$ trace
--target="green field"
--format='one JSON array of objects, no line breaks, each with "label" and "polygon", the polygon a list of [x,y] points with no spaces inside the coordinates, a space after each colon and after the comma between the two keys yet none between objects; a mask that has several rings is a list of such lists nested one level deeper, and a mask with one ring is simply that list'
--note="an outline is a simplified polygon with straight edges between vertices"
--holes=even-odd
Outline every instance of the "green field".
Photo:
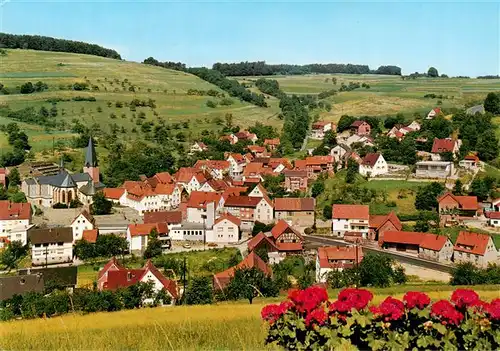
[{"label": "green field", "polygon": [[[252,305],[244,301],[202,306],[182,306],[170,308],[155,308],[83,315],[73,314],[45,319],[3,322],[0,328],[0,348],[11,350],[37,349],[42,350],[176,350],[265,350],[266,325],[260,320],[260,311],[264,305],[284,300],[284,296],[271,299],[256,299]],[[412,290],[426,291],[433,300],[449,298],[454,287],[446,285],[406,285],[385,289],[371,289],[375,295],[373,303],[380,303],[386,296],[390,295],[401,299],[405,291]],[[477,291],[482,299],[489,300],[498,297],[498,286],[469,286]],[[329,291],[330,298],[336,298],[338,291]]]}]

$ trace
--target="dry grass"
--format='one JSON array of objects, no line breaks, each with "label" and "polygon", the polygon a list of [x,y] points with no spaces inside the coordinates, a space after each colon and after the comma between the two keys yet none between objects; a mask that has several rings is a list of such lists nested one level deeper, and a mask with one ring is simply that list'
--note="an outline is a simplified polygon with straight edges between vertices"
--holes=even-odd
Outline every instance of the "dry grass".
[{"label": "dry grass", "polygon": [[[146,350],[175,350],[208,349],[255,350],[265,348],[263,342],[267,329],[260,319],[260,310],[267,303],[279,301],[283,298],[273,299],[257,300],[252,306],[245,302],[220,304],[207,306],[182,306],[171,308],[157,308],[85,315],[69,315],[47,319],[8,322],[0,324],[0,348],[12,350],[34,349],[43,350],[112,350],[123,349]],[[390,292],[396,297],[401,298],[405,290],[423,290],[416,286],[406,286],[389,289],[375,289],[375,303],[382,301]],[[440,285],[434,286],[424,287],[433,300],[448,298],[453,287]],[[476,287],[482,299],[489,300],[499,297],[498,289],[493,286],[487,287]],[[337,296],[333,292],[329,296]]]}]

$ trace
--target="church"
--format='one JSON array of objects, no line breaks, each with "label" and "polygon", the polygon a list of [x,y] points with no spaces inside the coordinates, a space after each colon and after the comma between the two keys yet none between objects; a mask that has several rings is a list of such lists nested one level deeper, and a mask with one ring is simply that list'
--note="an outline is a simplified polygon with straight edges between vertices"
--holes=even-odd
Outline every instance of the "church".
[{"label": "church", "polygon": [[77,199],[84,205],[90,205],[92,202],[92,196],[98,191],[104,188],[104,184],[101,183],[99,177],[99,168],[94,143],[92,137],[90,137],[85,153],[85,160],[82,173],[69,173],[64,167],[62,161],[56,174],[38,176],[24,179],[22,183],[22,190],[25,194],[28,201],[33,204],[44,207],[51,207],[55,204],[59,203],[69,205],[72,200]]}]

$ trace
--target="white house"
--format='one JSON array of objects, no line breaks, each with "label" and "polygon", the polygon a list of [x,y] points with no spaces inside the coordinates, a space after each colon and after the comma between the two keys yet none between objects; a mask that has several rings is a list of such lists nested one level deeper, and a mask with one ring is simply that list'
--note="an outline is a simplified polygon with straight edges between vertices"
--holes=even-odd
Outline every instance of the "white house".
[{"label": "white house", "polygon": [[369,205],[354,205],[334,204],[332,207],[332,227],[333,235],[339,237],[343,237],[346,232],[352,232],[361,233],[362,238],[366,238],[369,231]]},{"label": "white house", "polygon": [[440,112],[441,114],[441,109],[439,108],[435,108],[431,110],[427,115],[426,119],[431,119],[435,118],[435,116],[439,114]]},{"label": "white house", "polygon": [[261,183],[257,184],[248,195],[248,196],[253,197],[263,197],[267,196],[267,192]]},{"label": "white house", "polygon": [[158,184],[154,190],[154,191],[158,198],[159,202],[159,210],[170,210],[179,207],[181,200],[181,191],[179,187],[174,184]]},{"label": "white house", "polygon": [[72,222],[70,226],[73,232],[73,243],[83,238],[83,232],[86,230],[93,230],[95,227],[95,220],[91,214],[87,210],[83,210],[80,214],[78,214]]},{"label": "white house", "polygon": [[384,174],[388,173],[388,164],[380,153],[368,153],[363,159],[363,160],[359,167],[359,173],[364,176],[373,177]]},{"label": "white house", "polygon": [[351,152],[351,151],[350,147],[344,144],[338,144],[332,148],[330,152],[330,154],[333,158],[335,163],[336,162],[341,162],[344,158],[346,154]]},{"label": "white house", "polygon": [[39,265],[68,263],[73,261],[73,231],[71,227],[55,227],[57,228],[35,229],[30,229],[28,233],[29,239],[31,243],[32,259],[32,265]]},{"label": "white house", "polygon": [[220,205],[222,195],[213,192],[209,192],[193,191],[190,196],[186,207],[187,209],[186,214],[187,222],[194,223],[204,224],[205,228],[212,228],[215,221],[217,211]]},{"label": "white house", "polygon": [[252,230],[255,220],[267,224],[272,222],[274,218],[274,212],[273,205],[267,196],[263,197],[252,196],[229,196],[224,204],[224,212],[229,213],[241,220],[241,230]]},{"label": "white house", "polygon": [[224,214],[216,220],[213,226],[212,234],[209,238],[207,232],[207,242],[222,243],[237,243],[239,240],[239,227],[241,224],[241,220],[229,214]]},{"label": "white house", "polygon": [[193,191],[198,191],[201,187],[207,180],[202,171],[198,169],[189,167],[181,167],[178,172],[174,174],[174,177],[177,185],[182,185],[185,190],[189,193]]},{"label": "white house", "polygon": [[31,225],[32,213],[30,203],[13,203],[7,200],[0,200],[0,237],[6,237],[10,242],[15,241],[20,241],[23,245],[27,245],[27,232]]},{"label": "white house", "polygon": [[486,267],[490,263],[498,263],[498,253],[494,243],[490,235],[461,231],[455,243],[454,250],[454,261],[458,263],[463,262],[470,262],[481,267]]},{"label": "white house", "polygon": [[245,168],[246,164],[246,162],[244,158],[241,154],[231,153],[226,159],[229,163],[230,165],[229,170],[229,174],[232,178],[236,178],[241,177]]},{"label": "white house", "polygon": [[168,235],[169,232],[167,224],[163,222],[158,223],[130,224],[129,223],[127,230],[126,236],[129,247],[129,252],[133,254],[142,254],[147,247],[149,236],[152,230],[155,228],[158,234],[158,238],[162,243],[162,248],[166,250],[166,249],[170,247],[170,238]]},{"label": "white house", "polygon": [[126,206],[127,204],[127,190],[124,188],[105,188],[102,190],[106,199],[114,203],[114,204],[118,204],[122,206]]},{"label": "white house", "polygon": [[424,239],[420,242],[419,249],[419,257],[445,263],[447,263],[451,261],[454,249],[453,244],[448,237],[443,235],[439,235],[427,234]]},{"label": "white house", "polygon": [[500,227],[500,212],[489,212],[487,215],[489,225],[495,227]]},{"label": "white house", "polygon": [[413,121],[413,122],[409,124],[406,128],[407,128],[413,131],[417,131],[421,129],[421,125],[416,121]]},{"label": "white house", "polygon": [[195,163],[194,168],[204,171],[208,172],[213,178],[222,180],[230,171],[230,162],[223,160],[199,160]]},{"label": "white house", "polygon": [[202,142],[196,142],[191,146],[190,153],[193,154],[198,152],[202,152],[207,150],[208,149],[206,145]]},{"label": "white house", "polygon": [[313,123],[312,127],[311,136],[312,139],[323,139],[325,135],[325,133],[331,130],[336,130],[336,126],[331,122],[322,121],[318,121],[318,122]]},{"label": "white house", "polygon": [[126,200],[125,205],[134,209],[141,215],[146,211],[150,211],[159,210],[161,207],[161,203],[160,199],[151,187],[142,185],[138,185],[131,189],[127,190]]},{"label": "white house", "polygon": [[363,251],[361,247],[349,246],[334,246],[330,247],[319,247],[317,251],[316,262],[316,282],[321,283],[327,282],[328,273],[335,270],[338,271],[342,271],[347,268],[351,268],[362,261],[363,257]]}]

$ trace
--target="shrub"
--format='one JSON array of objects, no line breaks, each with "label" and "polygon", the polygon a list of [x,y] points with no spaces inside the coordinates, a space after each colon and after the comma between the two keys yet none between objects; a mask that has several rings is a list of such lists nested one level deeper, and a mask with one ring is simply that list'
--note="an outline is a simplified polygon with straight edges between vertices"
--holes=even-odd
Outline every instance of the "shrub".
[{"label": "shrub", "polygon": [[216,108],[217,106],[217,102],[212,100],[209,100],[206,102],[206,106],[210,108]]},{"label": "shrub", "polygon": [[498,349],[500,345],[498,334],[500,323],[500,299],[496,299],[489,303],[479,300],[479,296],[472,290],[459,289],[452,293],[451,301],[442,300],[432,303],[426,294],[418,292],[407,292],[401,301],[389,296],[377,306],[369,306],[373,296],[370,290],[347,288],[340,292],[336,301],[330,303],[326,289],[317,286],[302,290],[292,290],[288,296],[288,300],[277,305],[267,305],[262,309],[261,316],[270,325],[265,343],[288,349],[304,350],[309,349],[373,349],[377,350],[406,349],[420,350],[429,349]]},{"label": "shrub", "polygon": [[312,234],[314,231],[312,228],[308,227],[306,229],[305,227],[304,233],[308,235]]},{"label": "shrub", "polygon": [[61,203],[55,203],[52,207],[52,208],[57,209],[68,208],[68,205]]}]

